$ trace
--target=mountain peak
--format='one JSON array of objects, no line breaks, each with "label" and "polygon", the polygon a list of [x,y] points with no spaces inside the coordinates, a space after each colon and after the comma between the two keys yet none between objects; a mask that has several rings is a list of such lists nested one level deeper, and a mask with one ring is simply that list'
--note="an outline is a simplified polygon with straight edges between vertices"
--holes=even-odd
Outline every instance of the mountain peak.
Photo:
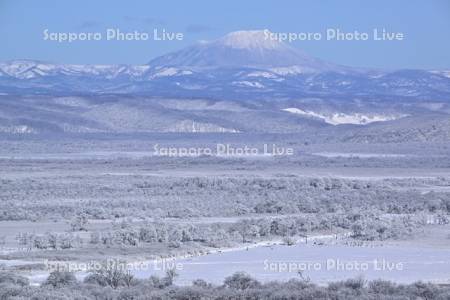
[{"label": "mountain peak", "polygon": [[276,40],[272,40],[267,37],[271,34],[268,30],[251,30],[249,31],[238,31],[232,32],[217,40],[216,42],[228,47],[236,49],[277,49],[283,46],[283,43]]},{"label": "mountain peak", "polygon": [[308,56],[303,51],[285,43],[270,38],[271,31],[267,30],[249,30],[247,31],[235,31],[215,40],[207,42],[202,42],[187,48],[156,58],[150,62],[150,66],[155,68],[168,67],[211,68],[244,68],[246,67],[264,69],[295,66],[303,72],[316,72],[330,70],[333,66],[316,58]]}]

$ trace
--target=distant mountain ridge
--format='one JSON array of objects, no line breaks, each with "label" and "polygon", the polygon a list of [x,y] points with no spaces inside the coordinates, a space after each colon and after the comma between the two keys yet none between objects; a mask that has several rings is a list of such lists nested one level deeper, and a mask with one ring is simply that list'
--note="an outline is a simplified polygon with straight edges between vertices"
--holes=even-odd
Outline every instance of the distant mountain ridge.
[{"label": "distant mountain ridge", "polygon": [[446,101],[450,99],[450,78],[447,72],[416,70],[385,71],[354,68],[333,64],[307,55],[300,50],[280,41],[267,39],[265,31],[236,31],[214,41],[204,42],[158,57],[143,65],[78,65],[54,64],[29,60],[19,60],[0,63],[0,94],[19,94],[30,93],[64,95],[70,95],[74,93],[93,94],[132,94],[165,97],[201,97],[227,99],[251,98],[278,99],[293,99],[306,96],[372,96],[382,98],[388,96],[405,97]]},{"label": "distant mountain ridge", "polygon": [[78,65],[54,64],[30,60],[17,60],[0,64],[0,134],[73,133],[145,133],[149,132],[214,133],[304,133],[357,142],[374,141],[435,140],[448,139],[450,130],[448,121],[450,114],[450,71],[408,70],[382,71],[341,66],[309,56],[297,49],[278,41],[266,40],[263,31],[237,31],[213,41],[203,42],[154,59],[143,65]]}]

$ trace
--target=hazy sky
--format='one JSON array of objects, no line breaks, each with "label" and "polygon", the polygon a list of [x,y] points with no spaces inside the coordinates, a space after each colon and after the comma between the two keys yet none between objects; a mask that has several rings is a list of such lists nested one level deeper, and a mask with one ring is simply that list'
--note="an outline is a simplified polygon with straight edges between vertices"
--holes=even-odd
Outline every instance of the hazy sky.
[{"label": "hazy sky", "polygon": [[[337,63],[356,66],[391,68],[415,68],[450,69],[450,0],[385,0],[369,1],[357,0],[335,1],[316,0],[304,1],[255,1],[235,0],[219,1],[174,1],[166,0],[157,2],[146,0],[125,1],[79,0],[74,1],[48,0],[33,1],[15,0],[0,0],[0,60],[23,59],[35,59],[60,63],[119,64],[142,64],[159,55],[176,50],[201,40],[215,39],[231,31],[251,29],[268,29],[274,32],[324,32],[329,28],[338,28],[345,32],[371,32],[375,28],[404,33],[405,37],[403,41],[314,41],[291,42],[292,46],[301,48],[311,55]],[[43,40],[45,28],[52,32],[98,32],[105,34],[106,28],[117,28],[123,31],[153,32],[153,28],[175,32],[181,32],[185,35],[183,41],[90,41],[62,43]]]}]

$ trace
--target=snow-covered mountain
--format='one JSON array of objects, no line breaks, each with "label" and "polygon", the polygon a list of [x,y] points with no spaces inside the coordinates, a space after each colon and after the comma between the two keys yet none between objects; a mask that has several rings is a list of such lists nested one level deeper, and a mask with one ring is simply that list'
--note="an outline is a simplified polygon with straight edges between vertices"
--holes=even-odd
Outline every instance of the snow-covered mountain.
[{"label": "snow-covered mountain", "polygon": [[192,74],[193,70],[217,68],[248,68],[267,69],[274,73],[279,73],[283,75],[315,72],[342,71],[349,69],[309,56],[299,49],[278,41],[266,39],[266,31],[239,31],[230,33],[219,39],[212,41],[204,41],[176,52],[170,53],[154,59],[149,64],[141,65],[80,65],[56,64],[30,60],[17,60],[0,63],[0,77],[10,77],[18,79],[28,79],[57,76],[90,77],[94,76],[106,79],[124,78],[136,80],[147,80],[163,76],[188,75]]},{"label": "snow-covered mountain", "polygon": [[315,72],[336,71],[341,70],[339,66],[332,64],[310,56],[300,50],[280,41],[271,39],[267,36],[271,33],[267,30],[256,30],[254,31],[238,31],[230,33],[219,39],[212,41],[204,41],[182,50],[164,55],[149,62],[150,66],[157,67],[174,67],[209,68],[240,68],[244,67],[266,69],[286,67],[295,67],[303,72]]},{"label": "snow-covered mountain", "polygon": [[28,93],[68,95],[75,93],[94,94],[133,94],[183,98],[202,97],[226,99],[262,99],[293,99],[306,96],[352,97],[356,96],[375,97],[381,101],[387,97],[409,97],[442,101],[450,100],[450,79],[447,72],[415,70],[385,71],[352,68],[338,65],[315,58],[288,44],[268,38],[269,31],[239,31],[230,33],[216,40],[198,43],[186,48],[151,60],[149,64],[139,65],[62,65],[29,60],[19,60],[0,63],[0,94],[19,94]]}]

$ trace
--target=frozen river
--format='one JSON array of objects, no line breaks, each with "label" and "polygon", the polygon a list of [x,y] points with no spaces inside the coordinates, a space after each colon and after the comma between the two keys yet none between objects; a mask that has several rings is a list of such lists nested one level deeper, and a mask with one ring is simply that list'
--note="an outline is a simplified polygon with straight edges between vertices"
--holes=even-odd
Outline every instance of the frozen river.
[{"label": "frozen river", "polygon": [[[146,279],[152,275],[164,276],[167,269],[175,268],[178,275],[174,283],[181,285],[190,285],[194,279],[203,279],[208,282],[221,284],[226,277],[240,271],[244,271],[260,281],[287,280],[294,278],[299,278],[309,279],[313,282],[319,284],[361,276],[368,280],[381,279],[394,281],[398,283],[409,283],[417,281],[428,281],[436,283],[450,283],[450,251],[447,247],[439,249],[421,246],[386,246],[370,247],[327,245],[322,246],[300,244],[292,246],[279,245],[265,246],[259,246],[247,249],[227,250],[202,256],[162,261],[142,262],[132,272],[137,278]],[[34,271],[27,274],[33,284],[40,284],[48,275],[48,271]],[[0,261],[3,265],[21,265],[31,263],[24,261]],[[81,280],[86,276],[86,272],[78,272],[77,277]],[[301,270],[302,277],[298,274]]]},{"label": "frozen river", "polygon": [[176,267],[179,275],[176,280],[177,284],[186,285],[199,278],[218,284],[222,283],[224,278],[238,271],[244,271],[261,281],[282,280],[287,280],[291,278],[300,278],[298,271],[301,270],[304,278],[309,278],[314,282],[321,284],[332,281],[354,278],[361,275],[366,279],[385,279],[403,283],[407,283],[417,281],[450,282],[450,251],[445,249],[438,249],[390,246],[377,247],[315,246],[299,244],[294,246],[274,245],[212,254],[198,257],[158,263],[153,263],[148,270],[134,272],[139,278],[147,278],[150,274],[163,275],[163,267]]}]

